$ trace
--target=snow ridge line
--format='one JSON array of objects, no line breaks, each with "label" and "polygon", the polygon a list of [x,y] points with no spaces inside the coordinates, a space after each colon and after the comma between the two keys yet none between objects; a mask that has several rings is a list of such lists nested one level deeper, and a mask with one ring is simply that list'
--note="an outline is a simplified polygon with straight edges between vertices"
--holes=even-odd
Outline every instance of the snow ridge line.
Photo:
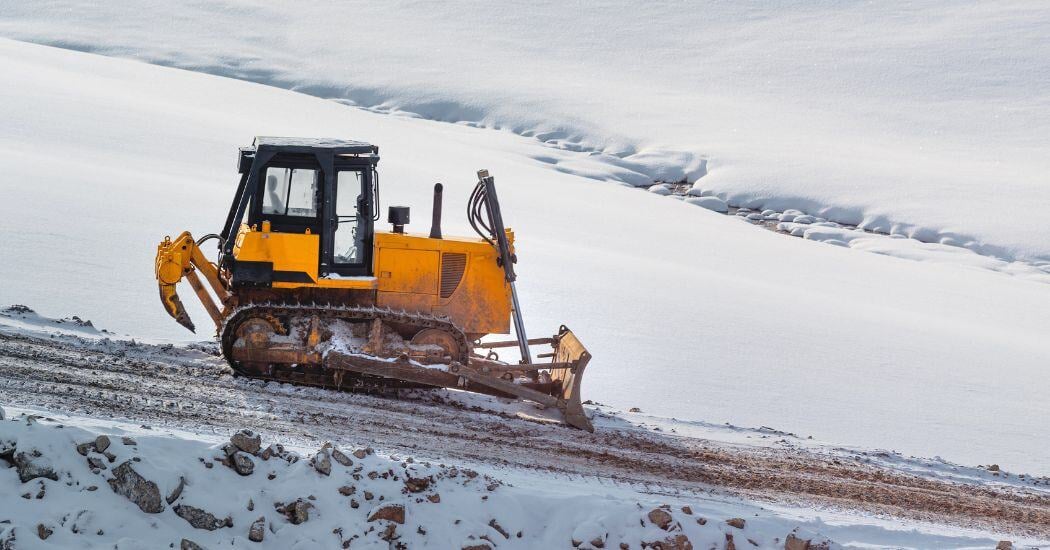
[{"label": "snow ridge line", "polygon": [[[1012,259],[1009,254],[996,254],[974,240],[959,242],[965,238],[955,234],[944,236],[914,229],[911,225],[882,223],[866,220],[857,222],[850,216],[835,218],[836,208],[818,208],[809,211],[773,206],[764,206],[768,202],[726,199],[726,194],[710,188],[701,189],[698,185],[683,182],[653,184],[647,189],[652,193],[673,198],[742,220],[778,233],[843,247],[912,260],[982,269],[1050,285],[1050,260],[1039,259],[1031,261]],[[778,205],[791,204],[791,201],[769,201]]]}]

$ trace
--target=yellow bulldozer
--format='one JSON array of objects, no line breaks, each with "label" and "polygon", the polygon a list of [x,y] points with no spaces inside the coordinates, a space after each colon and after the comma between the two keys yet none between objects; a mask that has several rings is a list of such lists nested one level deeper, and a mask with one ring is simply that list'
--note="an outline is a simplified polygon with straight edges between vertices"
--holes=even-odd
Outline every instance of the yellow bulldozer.
[{"label": "yellow bulldozer", "polygon": [[[527,339],[515,287],[513,232],[504,226],[493,177],[483,170],[468,201],[468,222],[478,234],[474,239],[441,235],[442,185],[435,185],[431,230],[428,235],[405,233],[410,213],[407,207],[389,206],[390,232],[374,229],[379,217],[378,146],[351,140],[257,137],[251,147],[241,148],[238,157],[239,185],[221,232],[196,239],[187,231],[158,245],[155,268],[162,304],[176,321],[193,332],[194,327],[175,288],[185,278],[214,322],[223,355],[238,376],[350,391],[375,391],[396,388],[445,387],[532,401],[545,408],[559,409],[566,425],[594,431],[581,405],[580,386],[590,354],[565,325],[548,338]],[[218,261],[208,261],[200,246],[209,239],[218,241]],[[516,347],[520,362],[499,361],[497,349]],[[513,320],[515,340],[481,341],[490,334],[508,334]],[[533,346],[550,346],[536,357],[547,361],[533,362]]]}]

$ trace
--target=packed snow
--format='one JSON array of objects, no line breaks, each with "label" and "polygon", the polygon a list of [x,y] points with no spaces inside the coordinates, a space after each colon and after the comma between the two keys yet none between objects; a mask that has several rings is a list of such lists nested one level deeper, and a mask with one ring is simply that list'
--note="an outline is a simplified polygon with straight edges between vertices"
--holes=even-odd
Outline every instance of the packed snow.
[{"label": "packed snow", "polygon": [[[235,150],[257,135],[335,136],[370,141],[381,146],[382,204],[405,204],[422,213],[429,210],[431,184],[445,182],[446,234],[471,234],[460,211],[478,168],[489,168],[500,184],[505,217],[517,234],[521,298],[530,335],[553,333],[561,322],[573,328],[594,356],[584,386],[584,398],[674,417],[747,426],[765,425],[844,444],[862,444],[974,465],[995,462],[1017,471],[1045,475],[1050,469],[1046,363],[1050,360],[1050,298],[1044,285],[988,271],[909,261],[783,237],[679,201],[554,170],[533,159],[548,154],[587,162],[588,154],[559,150],[512,133],[379,114],[265,86],[123,60],[4,40],[0,42],[0,72],[18,76],[19,85],[0,88],[0,164],[3,168],[0,232],[11,237],[0,242],[0,304],[29,303],[51,318],[77,314],[103,328],[137,337],[184,340],[191,337],[166,316],[157,302],[152,270],[156,242],[186,228],[199,235],[214,231],[224,217],[235,185]],[[191,315],[201,323],[208,317],[183,290]]]},{"label": "packed snow", "polygon": [[527,156],[557,171],[636,185],[698,178],[734,205],[755,208],[796,208],[836,221],[935,242],[946,240],[1003,260],[1050,260],[1050,220],[1038,214],[1048,208],[1046,136],[1050,134],[1050,12],[1043,3],[1019,0],[979,3],[950,0],[796,3],[639,3],[569,4],[547,0],[514,7],[458,1],[422,9],[412,2],[334,5],[318,2],[290,5],[227,0],[202,4],[185,0],[92,3],[73,0],[9,3],[0,15],[0,35],[224,75],[279,86],[380,111],[498,129],[533,137],[549,146],[531,150]]}]

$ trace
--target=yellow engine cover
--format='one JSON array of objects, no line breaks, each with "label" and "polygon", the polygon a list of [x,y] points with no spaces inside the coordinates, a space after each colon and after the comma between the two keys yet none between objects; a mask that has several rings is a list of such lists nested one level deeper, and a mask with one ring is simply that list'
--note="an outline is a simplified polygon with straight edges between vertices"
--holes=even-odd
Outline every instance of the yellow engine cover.
[{"label": "yellow engine cover", "polygon": [[375,238],[374,271],[378,283],[377,304],[383,307],[447,316],[468,334],[509,333],[511,302],[509,285],[505,281],[503,272],[496,262],[496,250],[486,242],[479,239],[450,237],[435,239],[420,235],[377,232]]}]

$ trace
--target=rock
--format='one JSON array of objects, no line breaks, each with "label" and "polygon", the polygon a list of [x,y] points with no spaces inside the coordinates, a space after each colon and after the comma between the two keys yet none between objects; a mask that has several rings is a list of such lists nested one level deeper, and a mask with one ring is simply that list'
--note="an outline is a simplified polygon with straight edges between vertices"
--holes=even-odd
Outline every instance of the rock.
[{"label": "rock", "polygon": [[249,529],[248,539],[253,542],[261,542],[264,540],[265,530],[265,517],[260,517],[252,523]]},{"label": "rock", "polygon": [[247,476],[253,473],[254,467],[254,463],[248,454],[243,452],[237,451],[230,458],[231,467],[241,476]]},{"label": "rock", "polygon": [[432,503],[436,504],[441,502],[441,499],[440,494],[434,493],[436,494],[427,495],[427,500]]},{"label": "rock", "polygon": [[14,453],[13,459],[20,481],[24,483],[37,478],[45,478],[57,481],[59,476],[54,470],[50,460],[35,449],[24,452],[18,452]]},{"label": "rock", "polygon": [[173,504],[181,495],[184,489],[185,485],[185,478],[181,476],[178,484],[176,487],[165,499],[168,505]]},{"label": "rock", "polygon": [[397,525],[393,523],[388,523],[382,534],[380,534],[380,538],[385,541],[389,542],[400,538],[397,532]]},{"label": "rock", "polygon": [[325,476],[329,476],[331,473],[331,458],[327,448],[322,448],[314,455],[311,462],[314,469],[319,473]]},{"label": "rock", "polygon": [[733,539],[733,534],[725,533],[725,541],[724,550],[737,550]]},{"label": "rock", "polygon": [[203,547],[194,542],[187,539],[182,539],[180,543],[180,550],[205,550]]},{"label": "rock", "polygon": [[999,541],[996,547],[996,550],[1012,550],[1013,548],[1012,541]]},{"label": "rock", "polygon": [[430,485],[430,480],[426,478],[417,478],[409,477],[403,482],[410,493],[419,493],[427,490]]},{"label": "rock", "polygon": [[364,491],[363,495],[366,501],[371,501],[374,497],[373,493],[369,491]]},{"label": "rock", "polygon": [[76,447],[78,453],[83,456],[87,456],[89,452],[94,451],[94,442],[88,442],[86,443],[77,444]]},{"label": "rock", "polygon": [[5,420],[5,412],[3,408],[1,406],[0,408],[0,421]]},{"label": "rock", "polygon": [[333,448],[331,452],[331,456],[336,462],[345,467],[352,466],[353,463],[351,459],[337,448]]},{"label": "rock", "polygon": [[592,547],[600,549],[604,548],[604,541],[603,537],[599,536],[591,540],[590,543]]},{"label": "rock", "polygon": [[793,218],[793,223],[800,224],[810,224],[814,223],[818,220],[812,216],[806,215],[800,215]]},{"label": "rock", "polygon": [[460,550],[491,550],[494,548],[490,544],[486,543],[482,543],[478,544],[463,545]]},{"label": "rock", "polygon": [[1001,467],[997,464],[993,464],[989,466],[988,465],[987,470],[990,471],[995,472],[999,472]]},{"label": "rock", "polygon": [[715,212],[722,213],[728,213],[728,204],[720,198],[712,196],[705,196],[703,197],[692,197],[685,200],[686,203],[702,207]]},{"label": "rock", "polygon": [[42,540],[46,540],[54,531],[41,523],[37,527],[37,531],[38,537]]},{"label": "rock", "polygon": [[[665,539],[651,542],[643,542],[641,547],[656,550],[692,550],[693,547],[689,538],[684,534],[679,534],[674,536],[670,536]],[[732,544],[731,539],[731,535],[727,535],[727,549],[735,550],[736,547],[728,546]]]},{"label": "rock", "polygon": [[213,457],[217,460],[222,460],[227,459],[240,450],[235,446],[230,443],[226,443],[221,446],[220,449],[222,451],[222,455]]},{"label": "rock", "polygon": [[358,449],[353,452],[353,456],[359,459],[364,459],[365,457],[374,453],[373,449],[369,447],[370,448]]},{"label": "rock", "polygon": [[671,194],[671,190],[663,184],[657,184],[649,187],[647,191],[660,195],[667,195]]},{"label": "rock", "polygon": [[248,502],[246,507],[248,511],[254,511],[254,502],[252,498],[249,498]]},{"label": "rock", "polygon": [[360,505],[356,499],[351,499],[350,503],[350,507],[353,509],[357,509]]},{"label": "rock", "polygon": [[686,505],[681,507],[681,511],[685,514],[687,515],[691,515],[694,513],[693,512],[690,506]]},{"label": "rock", "polygon": [[128,446],[133,446],[137,445],[137,444],[136,440],[130,437],[126,436],[125,436],[121,438],[122,440],[123,445]]},{"label": "rock", "polygon": [[232,518],[228,517],[220,520],[210,513],[206,511],[192,506],[184,505],[177,505],[173,509],[176,514],[185,520],[194,528],[212,531],[224,527],[232,527]]},{"label": "rock", "polygon": [[292,524],[297,525],[304,523],[309,520],[309,510],[314,507],[312,504],[301,498],[284,506],[277,507],[277,511],[285,515]]},{"label": "rock", "polygon": [[789,533],[785,539],[784,550],[809,550],[810,546],[810,540],[797,537],[794,533]]},{"label": "rock", "polygon": [[674,521],[673,518],[669,512],[661,508],[655,508],[648,513],[648,518],[650,522],[656,525],[665,531],[669,530]]},{"label": "rock", "polygon": [[130,461],[125,461],[112,470],[114,478],[107,481],[114,492],[127,498],[141,509],[144,513],[160,513],[164,508],[158,486],[154,482],[146,480],[133,469]]},{"label": "rock", "polygon": [[495,530],[506,539],[509,539],[510,537],[509,533],[495,520],[497,519],[493,519],[487,524]]},{"label": "rock", "polygon": [[87,462],[90,468],[97,470],[107,469],[106,463],[102,460],[96,457],[90,456],[87,458]]},{"label": "rock", "polygon": [[639,408],[637,407],[633,407],[629,409],[629,412],[634,413],[640,413],[643,411]]},{"label": "rock", "polygon": [[746,521],[742,518],[733,518],[726,520],[727,524],[735,528],[742,529],[745,527]]},{"label": "rock", "polygon": [[94,443],[95,448],[96,452],[105,453],[110,446],[111,442],[109,437],[105,435],[99,435],[96,439]]},{"label": "rock", "polygon": [[247,429],[242,429],[231,436],[230,440],[231,444],[239,450],[252,455],[257,455],[261,447],[261,436]]},{"label": "rock", "polygon": [[403,524],[405,520],[405,509],[403,505],[397,504],[387,504],[375,509],[369,516],[367,521],[372,522],[382,520],[391,521],[398,524]]}]

